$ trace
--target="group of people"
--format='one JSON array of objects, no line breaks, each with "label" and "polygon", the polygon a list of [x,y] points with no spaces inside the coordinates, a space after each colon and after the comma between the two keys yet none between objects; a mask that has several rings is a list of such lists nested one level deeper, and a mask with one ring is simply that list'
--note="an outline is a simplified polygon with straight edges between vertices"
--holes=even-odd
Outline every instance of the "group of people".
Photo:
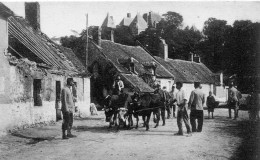
[{"label": "group of people", "polygon": [[[187,130],[188,136],[191,136],[191,132],[202,132],[204,115],[203,111],[203,107],[206,101],[205,95],[202,91],[200,82],[194,82],[194,89],[191,93],[189,99],[187,97],[185,92],[182,88],[183,86],[182,82],[176,82],[176,86],[172,86],[171,92],[167,92],[165,86],[162,91],[157,85],[159,91],[163,94],[164,107],[160,109],[161,114],[163,122],[163,125],[165,125],[165,111],[167,111],[167,118],[171,118],[171,110],[173,110],[173,117],[175,117],[175,113],[177,109],[177,120],[178,132],[174,135],[183,135],[183,130],[182,125],[183,121]],[[71,133],[72,126],[73,122],[73,113],[75,109],[75,99],[73,96],[72,89],[75,84],[72,78],[68,78],[66,86],[62,89],[61,96],[61,101],[62,105],[61,110],[63,115],[62,132],[62,138],[65,139],[71,138],[76,136]],[[228,98],[229,118],[231,118],[231,109],[234,109],[234,119],[237,119],[238,115],[239,104],[239,100],[243,96],[234,86],[231,82],[229,90]],[[208,114],[209,118],[211,112],[214,119],[213,114],[216,103],[211,91],[210,90],[207,100]],[[120,93],[124,87],[123,81],[120,78],[120,76],[118,76],[113,85],[114,90],[115,94],[120,94]],[[250,96],[249,104],[253,106],[253,105],[258,106],[259,100],[257,92],[253,92],[251,98]],[[253,114],[253,112],[249,118],[259,118],[259,114]],[[188,110],[191,110],[189,115]],[[260,108],[256,107],[254,108]]]},{"label": "group of people", "polygon": [[[200,82],[195,82],[194,84],[195,90],[192,91],[190,95],[189,100],[187,96],[187,95],[183,89],[182,90],[183,85],[182,82],[176,82],[176,87],[177,91],[175,90],[175,86],[172,86],[172,90],[169,94],[170,98],[169,99],[169,105],[167,106],[168,116],[169,119],[171,107],[173,108],[173,115],[175,118],[175,110],[177,110],[177,120],[178,132],[174,135],[183,135],[183,130],[182,123],[184,122],[185,125],[187,130],[188,136],[191,136],[192,131],[193,132],[200,132],[202,131],[203,123],[203,115],[204,117],[203,110],[203,106],[206,101],[205,99],[205,95],[202,91]],[[190,116],[188,112],[188,111],[190,108]]]}]

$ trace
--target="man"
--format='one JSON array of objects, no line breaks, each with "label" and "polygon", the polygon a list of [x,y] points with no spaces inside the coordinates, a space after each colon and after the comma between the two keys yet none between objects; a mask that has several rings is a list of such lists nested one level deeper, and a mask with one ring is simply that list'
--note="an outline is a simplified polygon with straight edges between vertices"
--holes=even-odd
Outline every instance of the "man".
[{"label": "man", "polygon": [[234,119],[236,120],[238,116],[239,105],[238,104],[239,99],[243,98],[242,97],[241,93],[234,87],[234,83],[232,82],[231,81],[229,88],[230,86],[228,94],[228,100],[229,114],[229,118],[232,118],[231,113],[231,109],[234,109]]},{"label": "man", "polygon": [[172,107],[173,113],[173,117],[175,117],[176,103],[176,94],[177,92],[174,85],[173,84],[171,92],[169,93],[170,97],[170,110]]},{"label": "man", "polygon": [[188,114],[187,101],[186,95],[183,89],[182,88],[183,84],[180,82],[176,82],[176,87],[178,91],[177,90],[176,97],[178,109],[177,116],[177,121],[178,129],[179,129],[178,133],[173,134],[176,135],[183,135],[182,122],[183,120],[185,124],[187,130],[188,136],[191,136],[191,131],[190,127]]},{"label": "man", "polygon": [[163,87],[164,97],[164,105],[167,112],[167,119],[169,119],[171,115],[171,110],[170,101],[171,97],[169,92],[167,91],[166,86]]},{"label": "man", "polygon": [[123,87],[124,89],[124,84],[119,75],[118,75],[113,84],[114,94],[119,95],[122,91]]},{"label": "man", "polygon": [[165,111],[167,110],[168,117],[166,118],[170,119],[168,118],[170,115],[169,102],[168,104],[170,97],[170,96],[166,89],[166,88],[164,85],[162,92],[163,97],[162,95],[163,100],[162,98],[163,106],[161,109],[161,114],[163,122],[163,127],[165,124]]},{"label": "man", "polygon": [[[191,108],[190,118],[190,122],[192,127],[192,132],[200,132],[202,131],[203,123],[203,115],[204,117],[203,110],[203,106],[205,102],[205,94],[201,91],[201,87],[200,82],[195,82],[194,84],[195,90],[192,91],[190,96],[189,103],[189,108]],[[196,118],[198,121],[198,126],[196,123]]]},{"label": "man", "polygon": [[[73,122],[73,118],[74,104],[72,92],[70,88],[73,84],[74,83],[72,78],[69,78],[68,77],[66,86],[62,89],[61,94],[61,101],[62,105],[61,110],[63,115],[62,132],[62,138],[65,139],[71,138],[76,136],[71,134],[71,131]],[[67,135],[66,133],[67,130]]]}]

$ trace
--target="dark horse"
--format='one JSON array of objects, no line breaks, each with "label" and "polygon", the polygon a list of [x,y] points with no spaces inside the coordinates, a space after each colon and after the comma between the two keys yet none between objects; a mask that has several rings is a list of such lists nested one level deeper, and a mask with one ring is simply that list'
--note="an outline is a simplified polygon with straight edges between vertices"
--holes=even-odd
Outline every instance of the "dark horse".
[{"label": "dark horse", "polygon": [[161,91],[157,91],[154,93],[145,93],[139,96],[138,94],[134,94],[131,98],[132,98],[132,102],[128,109],[129,117],[129,124],[132,125],[131,119],[131,115],[133,115],[136,119],[136,130],[138,127],[139,117],[137,116],[142,116],[142,118],[144,122],[144,127],[145,125],[147,132],[149,129],[149,123],[152,111],[154,115],[154,122],[156,123],[155,127],[157,127],[159,123],[160,117],[160,108],[163,107],[164,104],[163,104]]}]

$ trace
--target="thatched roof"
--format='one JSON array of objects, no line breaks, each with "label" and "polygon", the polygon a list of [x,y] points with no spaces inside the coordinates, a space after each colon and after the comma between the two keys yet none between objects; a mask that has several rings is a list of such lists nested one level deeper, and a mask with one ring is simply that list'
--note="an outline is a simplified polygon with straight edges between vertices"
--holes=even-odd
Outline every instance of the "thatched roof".
[{"label": "thatched roof", "polygon": [[106,40],[102,40],[101,45],[103,49],[103,53],[111,60],[118,69],[120,72],[129,73],[130,73],[124,66],[120,64],[120,59],[129,58],[133,58],[139,63],[135,63],[135,68],[138,74],[143,75],[141,74],[147,73],[147,71],[144,67],[144,64],[149,63],[155,63],[157,67],[156,68],[156,76],[159,78],[173,78],[174,76],[166,69],[160,64],[148,53],[141,47],[139,46],[128,46],[116,43]]},{"label": "thatched roof", "polygon": [[155,56],[155,60],[156,59],[166,68],[173,74],[175,78],[175,82],[179,81],[185,83],[192,83],[196,81],[198,82],[210,84],[214,83],[213,74],[203,63],[199,63],[188,61],[176,59],[167,59],[167,61],[159,57]]}]

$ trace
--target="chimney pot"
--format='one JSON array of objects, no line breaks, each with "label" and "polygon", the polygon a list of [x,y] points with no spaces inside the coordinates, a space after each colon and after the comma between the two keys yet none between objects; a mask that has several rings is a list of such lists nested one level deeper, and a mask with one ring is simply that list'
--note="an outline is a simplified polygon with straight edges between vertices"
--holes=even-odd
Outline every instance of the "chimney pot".
[{"label": "chimney pot", "polygon": [[40,31],[40,6],[38,2],[25,2],[25,18],[35,30]]},{"label": "chimney pot", "polygon": [[98,46],[102,47],[101,46],[101,29],[102,28],[98,27],[98,44],[97,42]]}]

